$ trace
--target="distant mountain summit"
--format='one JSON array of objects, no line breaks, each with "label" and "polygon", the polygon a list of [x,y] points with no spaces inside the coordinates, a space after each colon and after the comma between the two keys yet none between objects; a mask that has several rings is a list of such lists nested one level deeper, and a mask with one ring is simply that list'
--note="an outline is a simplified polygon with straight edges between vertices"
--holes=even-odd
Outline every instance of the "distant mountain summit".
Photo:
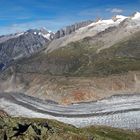
[{"label": "distant mountain summit", "polygon": [[47,44],[53,39],[54,33],[46,30],[43,28],[41,29],[31,29],[25,32],[24,32],[13,34],[2,36],[0,36],[0,69],[2,69],[6,66],[7,66],[12,62],[16,60],[24,57],[28,57],[35,53],[39,51]]}]

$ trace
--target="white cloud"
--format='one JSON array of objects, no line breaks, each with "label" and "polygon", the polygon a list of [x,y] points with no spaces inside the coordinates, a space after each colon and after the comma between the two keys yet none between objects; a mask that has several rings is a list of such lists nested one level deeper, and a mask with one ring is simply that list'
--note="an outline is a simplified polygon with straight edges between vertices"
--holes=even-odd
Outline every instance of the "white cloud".
[{"label": "white cloud", "polygon": [[112,13],[118,14],[123,13],[124,10],[119,8],[117,8],[109,9],[111,8],[105,10],[108,11]]}]

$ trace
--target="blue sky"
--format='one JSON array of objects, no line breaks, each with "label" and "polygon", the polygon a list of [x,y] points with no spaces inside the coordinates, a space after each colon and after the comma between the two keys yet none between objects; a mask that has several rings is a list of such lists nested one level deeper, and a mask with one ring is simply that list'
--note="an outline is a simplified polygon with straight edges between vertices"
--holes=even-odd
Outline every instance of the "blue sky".
[{"label": "blue sky", "polygon": [[91,19],[95,19],[98,17],[104,18],[105,19],[117,14],[129,15],[136,11],[140,11],[140,0],[0,0],[0,34],[6,34],[23,31],[32,28],[38,28],[45,27],[50,30],[55,31],[60,28],[73,23],[85,20]]}]

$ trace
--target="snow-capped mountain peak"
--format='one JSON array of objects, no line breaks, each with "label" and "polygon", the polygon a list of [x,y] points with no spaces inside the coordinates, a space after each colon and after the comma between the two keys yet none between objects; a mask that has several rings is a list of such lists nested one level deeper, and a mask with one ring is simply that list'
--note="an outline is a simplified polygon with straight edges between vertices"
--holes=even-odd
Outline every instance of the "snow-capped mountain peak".
[{"label": "snow-capped mountain peak", "polygon": [[110,19],[100,20],[99,20],[96,22],[94,22],[85,27],[79,29],[80,33],[82,31],[83,32],[85,30],[89,30],[90,29],[92,31],[97,31],[97,33],[101,31],[103,31],[108,28],[111,27],[119,25],[119,24],[127,18],[129,18],[121,15],[118,15]]},{"label": "snow-capped mountain peak", "polygon": [[111,26],[115,26],[119,24],[123,21],[128,18],[128,17],[120,15],[117,15],[111,19],[99,20],[96,22],[91,23],[91,24],[86,27],[85,27],[82,29],[89,27],[97,27],[99,29],[100,28],[105,29]]},{"label": "snow-capped mountain peak", "polygon": [[137,12],[133,15],[134,16],[131,18],[135,20],[140,19],[140,12]]},{"label": "snow-capped mountain peak", "polygon": [[0,36],[0,64],[1,66],[0,71],[4,68],[2,67],[6,68],[11,62],[12,61],[18,60],[18,59],[31,56],[33,54],[39,51],[47,45],[53,38],[54,34],[51,32],[46,31],[48,30],[42,29],[31,29],[24,32],[22,32],[8,35]]},{"label": "snow-capped mountain peak", "polygon": [[121,15],[116,15],[114,19],[118,22],[122,22],[124,20],[128,18],[128,17]]},{"label": "snow-capped mountain peak", "polygon": [[46,28],[43,28],[39,29],[31,29],[26,32],[29,33],[36,35],[41,36],[46,39],[48,40],[52,40],[54,35],[54,33],[45,29]]},{"label": "snow-capped mountain peak", "polygon": [[59,32],[58,32],[61,37],[64,37],[64,40],[63,38],[60,40],[56,40],[51,43],[50,43],[49,47],[48,47],[46,52],[52,50],[53,46],[57,44],[55,43],[59,44],[56,46],[59,47],[64,46],[71,42],[77,41],[87,37],[97,37],[107,32],[111,32],[111,31],[116,29],[121,35],[121,31],[124,36],[126,35],[126,36],[130,34],[135,32],[136,31],[140,28],[140,13],[138,12],[136,12],[135,15],[131,16],[129,16],[117,15],[109,19],[104,19],[94,20],[94,21],[92,20],[87,24],[78,28],[75,31],[75,26],[71,26],[74,28],[70,28],[70,32],[69,34],[65,34],[64,30],[59,30]]},{"label": "snow-capped mountain peak", "polygon": [[140,14],[139,12],[135,12],[137,13],[133,14],[133,16],[127,16],[129,17],[121,15],[117,15],[111,18],[112,19],[107,19],[101,20],[101,19],[95,22],[93,22],[87,26],[84,27],[79,29],[77,32],[81,33],[89,31],[91,32],[96,31],[96,33],[103,31],[110,27],[117,26],[122,22],[126,20],[124,19],[130,19],[132,24],[132,22],[136,24],[133,24],[133,26],[136,25],[140,25],[139,22],[136,22],[140,20]]}]

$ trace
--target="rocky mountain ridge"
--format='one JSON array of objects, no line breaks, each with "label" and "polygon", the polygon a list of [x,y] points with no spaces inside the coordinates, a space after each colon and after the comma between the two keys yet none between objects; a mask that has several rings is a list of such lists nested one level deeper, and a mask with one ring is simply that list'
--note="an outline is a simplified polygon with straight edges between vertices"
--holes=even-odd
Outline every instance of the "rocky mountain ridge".
[{"label": "rocky mountain ridge", "polygon": [[50,32],[52,31],[48,31],[44,28],[38,29],[30,29],[24,32],[17,33],[8,35],[4,35],[0,36],[0,70],[4,69],[10,65],[10,64],[16,60],[23,58],[28,57],[38,52],[42,49],[48,44],[55,39],[57,39],[72,33],[73,32],[74,32],[78,29],[91,23],[91,21],[87,21],[83,22],[77,23],[57,31],[56,33]]},{"label": "rocky mountain ridge", "polygon": [[10,35],[0,36],[0,68],[1,70],[8,66],[9,65],[13,62],[19,59],[31,56],[32,55],[35,53],[39,52],[47,44],[53,39],[53,35],[55,35],[51,32],[49,32],[44,29],[36,30],[38,29],[33,29],[25,32],[18,33]]},{"label": "rocky mountain ridge", "polygon": [[[100,40],[102,47],[102,48],[98,47],[98,51],[103,48],[105,48],[112,45],[116,42],[120,40],[121,38],[129,36],[130,34],[135,32],[140,29],[139,28],[140,26],[139,22],[140,18],[139,17],[140,13],[136,11],[136,13],[129,17],[118,15],[114,17],[111,19],[94,21],[90,20],[73,24],[74,25],[67,26],[64,28],[59,30],[55,33],[54,33],[43,28],[38,30],[36,29],[31,29],[25,32],[17,33],[9,35],[1,36],[0,37],[0,67],[1,71],[3,69],[12,63],[12,62],[21,58],[28,57],[41,50],[46,47],[46,52],[53,50],[54,50],[63,46],[66,46],[68,43],[77,41],[87,37],[97,37],[98,42],[96,41],[95,40],[95,44],[99,42]],[[101,35],[108,30],[110,31],[114,29],[112,28],[124,28],[126,29],[121,32],[123,33],[120,32],[121,35],[117,35],[117,39],[116,37],[111,41],[107,42],[107,38],[111,38],[110,37],[104,38],[101,41],[99,34],[101,34]],[[93,41],[92,39],[92,45],[93,43],[94,39]]]},{"label": "rocky mountain ridge", "polygon": [[[14,91],[19,92],[23,92],[36,97],[44,99],[48,99],[56,101],[63,104],[74,102],[97,100],[113,95],[120,94],[132,94],[136,92],[139,93],[140,91],[140,77],[139,79],[140,64],[140,13],[135,13],[134,15],[129,17],[121,16],[117,16],[112,19],[106,20],[101,20],[92,23],[75,31],[70,34],[60,38],[53,40],[47,44],[43,50],[27,58],[22,59],[18,60],[8,69],[4,71],[0,75],[0,90],[10,92]],[[4,67],[1,64],[0,67]]]},{"label": "rocky mountain ridge", "polygon": [[89,21],[85,21],[73,24],[74,25],[66,26],[66,27],[59,30],[55,33],[54,38],[57,39],[65,36],[70,34],[83,27],[87,26],[93,22],[92,20],[87,20]]},{"label": "rocky mountain ridge", "polygon": [[[102,20],[101,19],[96,21],[91,22],[91,23],[86,26],[80,28],[71,34],[65,35],[67,36],[62,37],[59,39],[52,41],[49,45],[46,50],[46,52],[51,51],[52,51],[61,47],[65,46],[70,43],[78,41],[88,37],[92,37],[96,38],[95,43],[99,40],[101,43],[106,45],[105,46],[106,49],[106,46],[110,46],[121,40],[122,38],[127,37],[132,33],[133,33],[137,32],[140,28],[140,16],[139,18],[140,13],[138,11],[131,16],[125,17],[127,16],[118,15],[110,19]],[[118,37],[112,36],[111,32],[109,36],[107,36],[106,38],[102,38],[104,39],[102,42],[102,40],[100,41],[100,38],[103,34],[104,36],[104,32],[110,31],[110,33],[114,28],[116,28],[118,35],[115,35]],[[112,37],[113,38],[111,41],[110,38]],[[92,42],[93,45],[94,41],[94,39]],[[109,39],[109,42],[106,42],[106,41],[108,41]],[[107,44],[108,43],[110,44]]]}]

